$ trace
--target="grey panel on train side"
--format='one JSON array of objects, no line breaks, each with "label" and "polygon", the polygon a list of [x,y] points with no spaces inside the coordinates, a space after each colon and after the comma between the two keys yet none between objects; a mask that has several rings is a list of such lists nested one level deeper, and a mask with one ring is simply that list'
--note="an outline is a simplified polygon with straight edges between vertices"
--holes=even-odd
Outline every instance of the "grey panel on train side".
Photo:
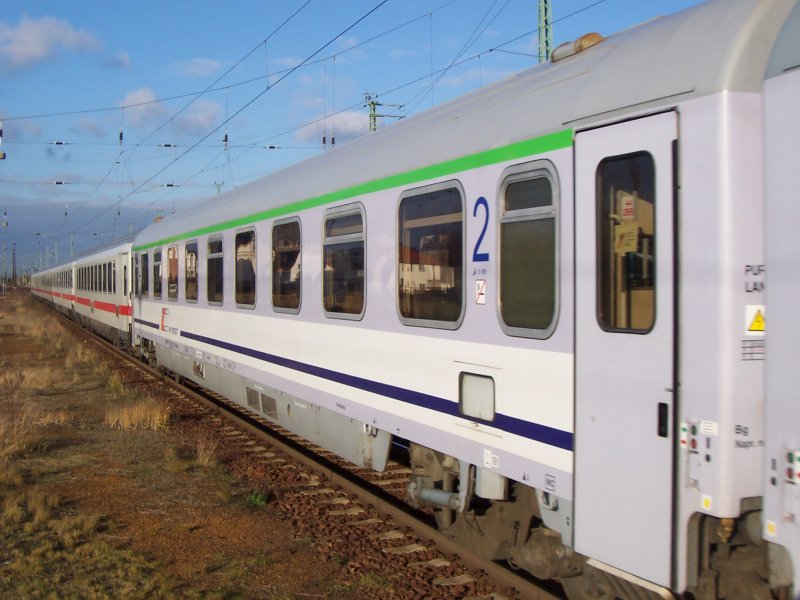
[{"label": "grey panel on train side", "polygon": [[268,418],[286,429],[343,458],[360,467],[381,471],[385,468],[391,441],[391,435],[354,419],[338,414],[275,388],[258,384],[248,383],[245,388],[245,402],[250,409]]}]

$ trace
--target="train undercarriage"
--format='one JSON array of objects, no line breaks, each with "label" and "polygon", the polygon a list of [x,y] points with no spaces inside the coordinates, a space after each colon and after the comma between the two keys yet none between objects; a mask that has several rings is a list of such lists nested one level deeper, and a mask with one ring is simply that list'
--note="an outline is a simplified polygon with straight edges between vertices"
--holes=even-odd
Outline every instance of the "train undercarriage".
[{"label": "train undercarriage", "polygon": [[[482,482],[482,469],[473,465],[462,465],[454,457],[411,443],[409,449],[412,477],[408,492],[409,502],[416,507],[433,506],[438,528],[483,558],[507,562],[512,568],[524,570],[540,580],[559,580],[570,600],[612,600],[617,599],[645,600],[676,597],[672,592],[576,553],[562,541],[562,533],[569,524],[569,510],[559,511],[558,499],[544,492],[509,480]],[[697,513],[690,522],[686,597],[696,600],[788,600],[791,596],[791,566],[788,555],[782,548],[764,541],[760,534],[761,509],[759,498],[743,501],[740,517],[733,519],[721,519]]]}]

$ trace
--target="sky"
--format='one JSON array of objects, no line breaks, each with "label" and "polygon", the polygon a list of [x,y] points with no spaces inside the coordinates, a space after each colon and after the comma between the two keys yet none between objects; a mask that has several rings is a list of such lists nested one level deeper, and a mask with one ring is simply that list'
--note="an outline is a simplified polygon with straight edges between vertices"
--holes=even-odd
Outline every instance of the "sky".
[{"label": "sky", "polygon": [[[537,0],[188,0],[117,2],[94,0],[3,0],[0,10],[0,118],[3,122],[0,169],[0,278],[12,272],[12,248],[16,248],[17,273],[55,266],[93,247],[105,245],[154,221],[310,156],[334,150],[349,139],[370,133],[366,93],[381,103],[378,129],[537,64]],[[699,0],[551,0],[553,47],[594,30],[607,36],[636,24],[696,4]]]}]

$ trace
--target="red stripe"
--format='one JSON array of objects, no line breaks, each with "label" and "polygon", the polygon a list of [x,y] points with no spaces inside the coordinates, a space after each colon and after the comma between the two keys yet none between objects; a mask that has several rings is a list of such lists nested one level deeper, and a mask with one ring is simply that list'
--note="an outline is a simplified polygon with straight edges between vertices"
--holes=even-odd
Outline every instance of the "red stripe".
[{"label": "red stripe", "polygon": [[117,307],[116,304],[99,301],[94,301],[94,307],[97,309],[108,312],[114,313],[116,314]]},{"label": "red stripe", "polygon": [[87,306],[91,306],[91,301],[87,298],[80,297],[76,297],[76,302],[79,304]]},{"label": "red stripe", "polygon": [[119,310],[119,314],[122,316],[131,316],[132,314],[132,308],[129,306],[124,306],[120,305]]}]

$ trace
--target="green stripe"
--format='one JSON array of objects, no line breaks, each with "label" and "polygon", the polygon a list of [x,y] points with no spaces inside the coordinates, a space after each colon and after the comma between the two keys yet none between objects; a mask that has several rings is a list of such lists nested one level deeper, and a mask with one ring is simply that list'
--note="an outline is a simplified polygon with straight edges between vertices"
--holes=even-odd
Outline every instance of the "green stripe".
[{"label": "green stripe", "polygon": [[298,201],[243,217],[226,221],[159,240],[155,242],[134,247],[136,252],[182,240],[249,225],[256,222],[298,212],[367,194],[418,183],[422,181],[439,178],[481,167],[561,149],[568,147],[573,143],[573,129],[567,129],[562,131],[490,150],[473,154],[349,187],[318,196]]}]

